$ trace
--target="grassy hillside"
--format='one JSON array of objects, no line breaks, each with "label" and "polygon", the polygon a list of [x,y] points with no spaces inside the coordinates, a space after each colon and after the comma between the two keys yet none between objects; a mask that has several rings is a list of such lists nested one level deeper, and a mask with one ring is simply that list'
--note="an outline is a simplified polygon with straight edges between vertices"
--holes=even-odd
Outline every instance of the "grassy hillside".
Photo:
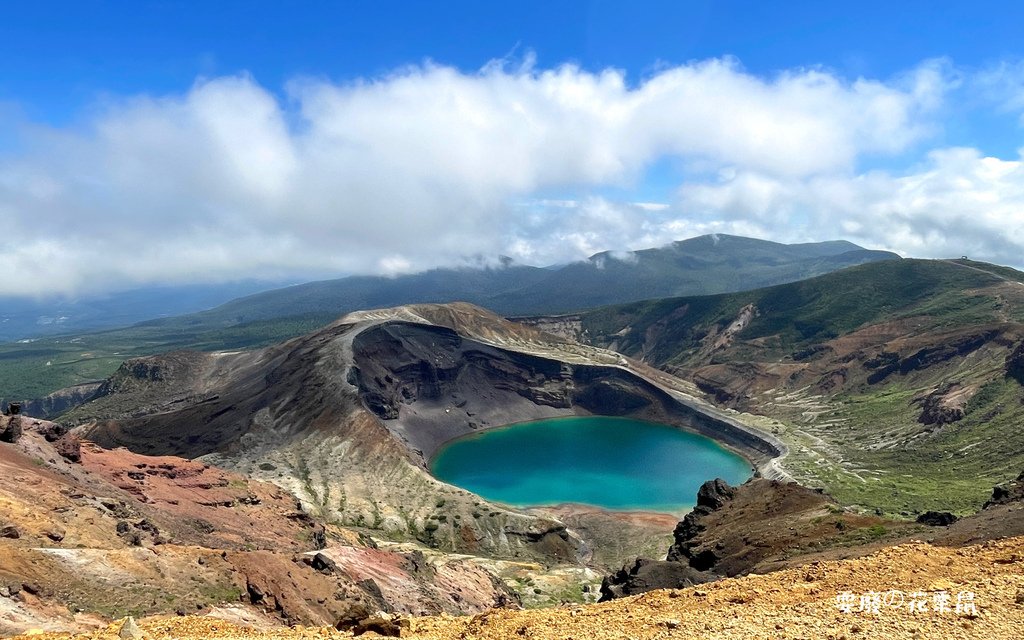
[{"label": "grassy hillside", "polygon": [[639,251],[624,255],[602,252],[585,261],[568,265],[552,272],[541,282],[487,299],[483,304],[500,312],[513,314],[546,313],[586,309],[605,304],[682,295],[703,295],[751,289],[808,278],[851,266],[873,261],[898,259],[893,253],[866,250],[843,241],[788,245],[728,235],[696,237],[661,248]]},{"label": "grassy hillside", "polygon": [[233,326],[189,329],[174,323],[153,322],[128,328],[69,336],[47,337],[0,345],[0,401],[8,400],[38,398],[59,389],[84,382],[104,379],[113,373],[124,359],[185,348],[211,351],[252,348],[267,345],[310,332],[334,320],[334,316],[309,315],[240,323]]},{"label": "grassy hillside", "polygon": [[[929,328],[954,327],[999,319],[999,301],[987,293],[973,291],[1005,282],[1002,276],[944,261],[903,260],[871,263],[803,281],[740,293],[661,299],[595,309],[583,315],[583,328],[595,344],[611,346],[628,355],[644,355],[648,362],[659,366],[682,363],[697,350],[711,328],[733,321],[744,306],[753,304],[758,315],[741,333],[743,341],[758,341],[758,352],[778,358],[814,344],[844,335],[866,324],[915,316]],[[1015,321],[1024,320],[1016,308]],[[654,331],[658,340],[650,340]]]},{"label": "grassy hillside", "polygon": [[990,486],[1017,475],[1024,466],[1024,386],[1008,372],[1008,356],[1024,338],[1024,274],[1012,269],[968,261],[906,260],[868,264],[805,281],[742,293],[660,300],[598,309],[582,315],[582,330],[591,343],[621,351],[686,377],[725,404],[771,418],[764,423],[792,446],[786,465],[801,480],[825,487],[844,502],[906,515],[927,509],[975,510],[988,495]]}]

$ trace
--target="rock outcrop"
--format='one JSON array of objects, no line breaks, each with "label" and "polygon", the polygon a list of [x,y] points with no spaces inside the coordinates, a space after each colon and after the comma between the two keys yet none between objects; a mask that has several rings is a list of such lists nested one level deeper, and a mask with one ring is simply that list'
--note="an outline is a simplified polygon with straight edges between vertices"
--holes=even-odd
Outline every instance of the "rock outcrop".
[{"label": "rock outcrop", "polygon": [[13,415],[11,416],[0,416],[0,442],[9,443],[16,443],[21,437],[23,432],[22,415]]},{"label": "rock outcrop", "polygon": [[696,507],[678,523],[665,561],[641,561],[608,576],[602,584],[602,598],[606,600],[658,588],[671,588],[685,580],[695,584],[772,568],[787,561],[788,555],[828,544],[854,530],[894,524],[880,518],[844,512],[827,494],[797,484],[757,478],[734,488],[719,478],[705,483],[698,490]]},{"label": "rock outcrop", "polygon": [[994,487],[991,498],[984,505],[983,509],[988,509],[996,506],[1019,502],[1024,502],[1024,471],[1014,480]]},{"label": "rock outcrop", "polygon": [[916,523],[931,526],[948,526],[953,524],[958,520],[957,516],[949,512],[928,511],[919,515],[916,519]]},{"label": "rock outcrop", "polygon": [[637,558],[633,564],[624,566],[618,571],[604,578],[600,588],[600,600],[605,601],[635,595],[657,589],[677,589],[713,581],[717,576],[694,568],[684,563],[673,561],[665,561]]},{"label": "rock outcrop", "polygon": [[941,385],[931,393],[915,399],[921,408],[921,413],[918,420],[922,424],[939,426],[959,421],[963,419],[968,401],[976,391],[976,387],[965,387],[958,383],[947,382]]}]

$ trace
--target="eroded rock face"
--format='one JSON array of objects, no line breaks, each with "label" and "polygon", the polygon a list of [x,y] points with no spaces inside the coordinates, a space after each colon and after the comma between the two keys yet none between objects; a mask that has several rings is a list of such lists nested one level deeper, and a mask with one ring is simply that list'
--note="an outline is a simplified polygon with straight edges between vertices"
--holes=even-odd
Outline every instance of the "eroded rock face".
[{"label": "eroded rock face", "polygon": [[999,335],[999,330],[994,328],[975,333],[958,335],[940,344],[924,347],[904,357],[892,352],[883,352],[876,358],[865,362],[865,367],[875,370],[868,378],[869,384],[875,384],[884,380],[894,373],[905,375],[911,372],[925,369],[958,357],[962,357],[975,351],[994,339]]},{"label": "eroded rock face", "polygon": [[946,383],[927,395],[916,399],[922,410],[918,420],[921,424],[930,425],[943,425],[959,421],[964,417],[967,403],[977,388],[963,386],[957,383]]},{"label": "eroded rock face", "polygon": [[23,403],[23,410],[25,414],[46,419],[51,419],[92,399],[104,383],[96,381],[84,383],[56,391],[41,398],[27,401]]},{"label": "eroded rock face", "polygon": [[449,328],[393,321],[364,331],[353,339],[354,365],[351,376],[366,407],[427,459],[445,442],[475,430],[527,420],[579,414],[632,415],[649,410],[663,411],[669,399],[655,388],[616,368],[566,364],[560,361],[502,349],[460,335]]}]

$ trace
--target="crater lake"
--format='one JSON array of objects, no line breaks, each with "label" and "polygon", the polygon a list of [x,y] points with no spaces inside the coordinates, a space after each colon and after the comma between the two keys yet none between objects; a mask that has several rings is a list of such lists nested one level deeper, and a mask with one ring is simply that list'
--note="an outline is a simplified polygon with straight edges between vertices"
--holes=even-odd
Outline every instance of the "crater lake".
[{"label": "crater lake", "polygon": [[520,507],[576,503],[616,510],[644,510],[677,513],[692,508],[698,488],[705,481],[719,477],[736,486],[752,476],[751,463],[709,438],[663,424],[613,417],[569,417],[519,423],[472,434],[446,443],[430,461],[430,470],[436,478],[475,493],[486,499]]}]

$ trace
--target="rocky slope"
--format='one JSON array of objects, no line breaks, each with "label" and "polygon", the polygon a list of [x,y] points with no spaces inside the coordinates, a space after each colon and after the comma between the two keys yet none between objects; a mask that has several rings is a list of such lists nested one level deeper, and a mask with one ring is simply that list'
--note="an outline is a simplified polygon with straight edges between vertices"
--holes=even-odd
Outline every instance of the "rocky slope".
[{"label": "rocky slope", "polygon": [[363,527],[387,538],[416,540],[439,549],[507,558],[534,558],[550,563],[587,561],[587,551],[577,535],[553,518],[506,509],[433,479],[426,470],[427,458],[445,441],[477,430],[535,418],[596,413],[653,419],[706,433],[736,448],[767,471],[780,450],[774,440],[669,385],[671,377],[630,362],[613,353],[567,341],[507,321],[469,304],[418,306],[352,314],[314,334],[256,352],[206,354],[182,352],[130,361],[105,384],[101,396],[65,416],[81,424],[82,435],[106,447],[124,446],[138,453],[195,458],[272,483],[298,495],[307,511],[339,525]]},{"label": "rocky slope", "polygon": [[763,573],[801,565],[809,561],[860,556],[883,547],[915,539],[955,546],[1024,535],[1024,473],[1016,480],[994,487],[992,497],[981,511],[959,519],[949,512],[928,512],[912,522],[858,513],[840,506],[830,495],[795,484],[756,478],[734,488],[719,479],[707,482],[698,490],[696,507],[677,524],[664,561],[640,558],[605,578],[601,586],[602,601],[664,588],[677,588],[752,573]]},{"label": "rocky slope", "polygon": [[[533,638],[539,640],[574,638],[605,639],[705,638],[734,640],[759,639],[857,638],[1010,640],[1024,637],[1024,538],[1015,538],[964,548],[947,548],[916,542],[883,549],[862,558],[819,562],[770,574],[747,576],[684,589],[659,591],[602,604],[527,611],[493,610],[472,616],[416,618],[392,627],[404,638],[429,640]],[[297,639],[352,636],[329,629],[253,629],[206,618],[188,618],[143,620],[140,635],[151,638]],[[119,622],[100,632],[78,638],[115,639],[123,625]],[[57,640],[68,635],[43,635],[41,640]]]},{"label": "rocky slope", "polygon": [[77,629],[98,625],[118,616],[203,612],[270,625],[283,623],[328,624],[359,620],[376,611],[469,613],[517,600],[508,588],[478,564],[455,558],[425,559],[422,554],[383,551],[358,534],[324,523],[304,511],[291,495],[274,485],[260,482],[199,462],[170,456],[150,457],[80,442],[57,425],[23,416],[0,416],[0,431],[18,435],[0,443],[0,636],[35,627]]}]

